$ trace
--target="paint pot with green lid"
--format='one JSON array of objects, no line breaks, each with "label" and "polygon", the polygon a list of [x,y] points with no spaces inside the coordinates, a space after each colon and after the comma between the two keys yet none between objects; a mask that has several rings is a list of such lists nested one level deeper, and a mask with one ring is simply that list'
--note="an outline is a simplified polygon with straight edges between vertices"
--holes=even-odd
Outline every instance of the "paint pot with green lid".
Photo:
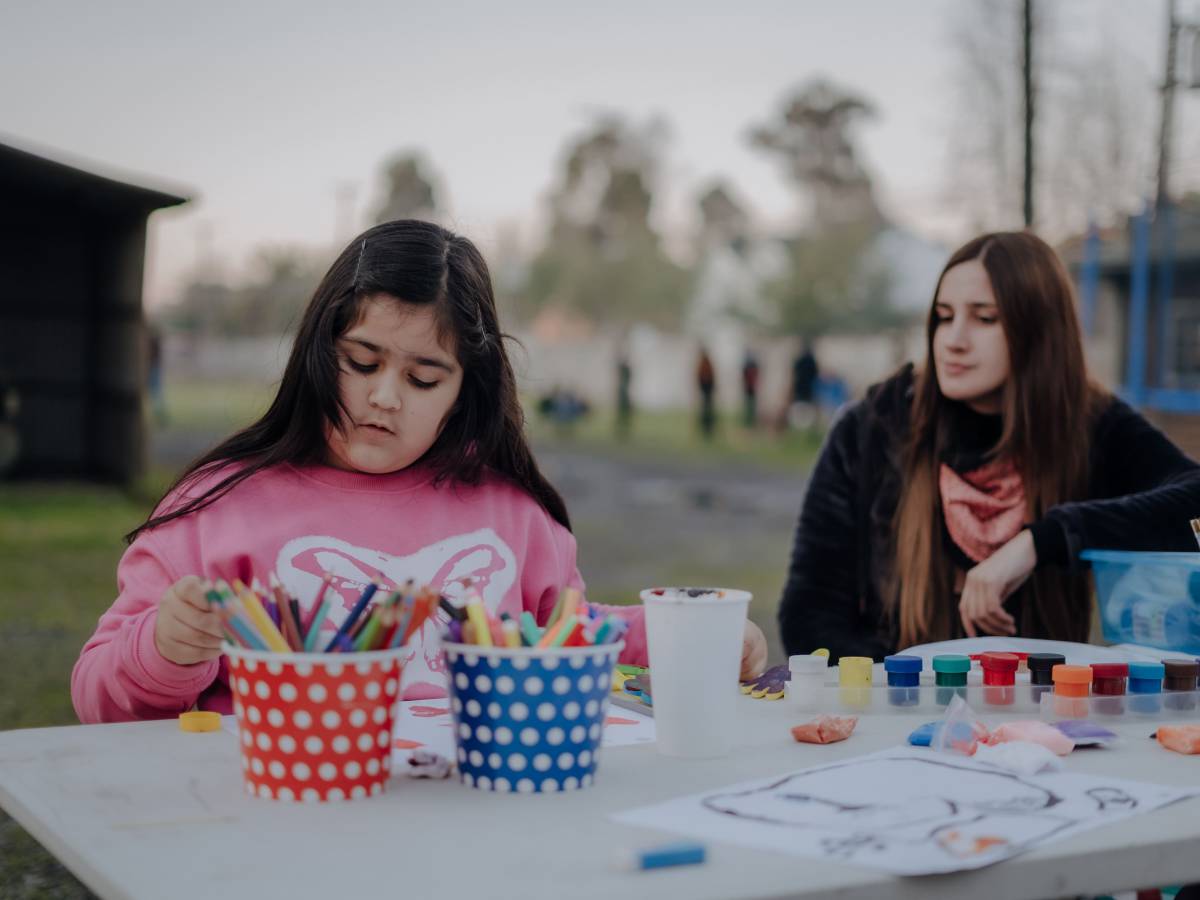
[{"label": "paint pot with green lid", "polygon": [[935,656],[932,661],[932,668],[935,674],[936,694],[936,701],[939,706],[948,706],[956,694],[966,699],[966,690],[968,674],[972,663],[968,656],[953,654]]}]

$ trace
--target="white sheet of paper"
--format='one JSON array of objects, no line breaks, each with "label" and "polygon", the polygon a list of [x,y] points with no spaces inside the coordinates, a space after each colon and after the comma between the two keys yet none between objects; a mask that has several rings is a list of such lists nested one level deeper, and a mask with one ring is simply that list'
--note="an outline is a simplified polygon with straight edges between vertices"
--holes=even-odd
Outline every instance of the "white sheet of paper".
[{"label": "white sheet of paper", "polygon": [[[408,752],[418,746],[451,759],[455,756],[452,716],[446,698],[432,700],[402,701],[393,734],[393,764],[395,772],[406,770]],[[602,747],[611,747],[653,742],[655,738],[654,718],[634,711],[610,705],[602,734]]]},{"label": "white sheet of paper", "polygon": [[1033,653],[1057,653],[1065,656],[1068,664],[1081,665],[1109,662],[1124,662],[1140,660],[1158,660],[1160,651],[1131,644],[1125,644],[1108,647],[1081,643],[1040,639],[996,637],[989,636],[977,638],[963,638],[919,645],[898,651],[900,654],[920,656],[924,661],[926,670],[930,669],[933,657],[942,654],[958,654],[967,655],[986,652],[1000,652],[1017,651]]},{"label": "white sheet of paper", "polygon": [[455,754],[452,716],[446,698],[401,702],[393,732],[393,765],[401,762],[400,756],[407,760],[407,751],[418,747],[452,759]]},{"label": "white sheet of paper", "polygon": [[610,703],[605,720],[602,736],[602,747],[628,746],[636,744],[653,743],[656,739],[655,720],[649,715]]},{"label": "white sheet of paper", "polygon": [[968,758],[913,748],[894,749],[681,798],[613,815],[621,823],[681,833],[701,840],[718,841],[868,867],[902,875],[932,874],[979,868],[1012,857],[1033,847],[1168,804],[1200,792],[1069,772],[1024,777]]}]

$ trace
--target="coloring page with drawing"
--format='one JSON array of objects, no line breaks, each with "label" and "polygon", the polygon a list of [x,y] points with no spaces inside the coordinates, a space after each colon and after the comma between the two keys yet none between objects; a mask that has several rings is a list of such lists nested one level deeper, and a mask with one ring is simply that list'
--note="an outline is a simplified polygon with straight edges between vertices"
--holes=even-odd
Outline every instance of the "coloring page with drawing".
[{"label": "coloring page with drawing", "polygon": [[1006,859],[1040,845],[1196,795],[1200,790],[1185,790],[1106,777],[1069,773],[1022,776],[966,757],[909,748],[895,749],[672,800],[614,815],[620,823],[682,833],[701,840],[718,841],[868,867],[903,875],[932,874],[979,868]]}]

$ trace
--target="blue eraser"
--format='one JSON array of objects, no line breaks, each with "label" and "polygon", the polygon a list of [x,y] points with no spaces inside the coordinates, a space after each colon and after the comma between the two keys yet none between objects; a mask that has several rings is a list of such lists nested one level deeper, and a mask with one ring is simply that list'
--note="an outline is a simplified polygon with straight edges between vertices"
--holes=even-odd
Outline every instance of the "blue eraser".
[{"label": "blue eraser", "polygon": [[646,870],[683,865],[704,863],[706,856],[706,848],[704,844],[690,841],[685,841],[648,848],[636,849],[624,852],[619,861],[622,868],[629,870]]},{"label": "blue eraser", "polygon": [[921,724],[909,734],[907,741],[910,745],[922,747],[930,746],[935,731],[941,723],[935,722]]},{"label": "blue eraser", "polygon": [[[938,733],[945,724],[941,721],[921,724],[909,734],[907,741],[911,746],[926,747],[931,746]],[[970,725],[965,722],[957,721],[952,726],[951,733],[961,740],[970,740],[973,735]]]}]

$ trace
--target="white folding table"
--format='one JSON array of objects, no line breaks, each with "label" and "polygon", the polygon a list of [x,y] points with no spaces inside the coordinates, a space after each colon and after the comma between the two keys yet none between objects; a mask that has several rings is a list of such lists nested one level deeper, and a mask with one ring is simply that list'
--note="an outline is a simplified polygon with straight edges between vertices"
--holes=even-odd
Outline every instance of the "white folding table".
[{"label": "white folding table", "polygon": [[[788,730],[802,718],[783,701],[740,700],[737,750],[726,759],[695,761],[662,758],[651,744],[605,749],[593,788],[551,795],[498,794],[475,790],[453,780],[436,782],[395,777],[382,797],[331,804],[287,804],[252,798],[243,793],[237,743],[230,733],[185,734],[171,721],[0,732],[0,805],[102,898],[223,900],[476,897],[569,898],[819,898],[1044,898],[1200,881],[1200,799],[1192,799],[1070,838],[979,871],[904,879],[861,868],[718,844],[710,845],[706,864],[648,872],[622,873],[611,864],[616,850],[668,842],[673,835],[613,823],[608,814],[666,799],[879,750],[900,743],[920,717],[890,714],[864,715],[848,742],[822,746],[796,744]],[[1154,723],[1123,721],[1119,748],[1076,752],[1068,758],[1068,770],[1177,785],[1200,785],[1200,758],[1169,753],[1148,737]]]}]

